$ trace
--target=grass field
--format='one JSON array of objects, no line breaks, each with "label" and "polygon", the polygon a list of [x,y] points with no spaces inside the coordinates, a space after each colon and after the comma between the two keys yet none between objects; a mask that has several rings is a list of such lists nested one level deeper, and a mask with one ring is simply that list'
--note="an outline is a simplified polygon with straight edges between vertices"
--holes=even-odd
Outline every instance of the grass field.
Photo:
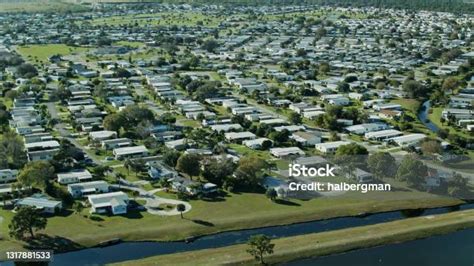
[{"label": "grass field", "polygon": [[[224,231],[316,220],[334,217],[347,216],[409,208],[421,208],[447,206],[461,203],[462,201],[418,192],[399,192],[384,192],[361,194],[349,196],[327,197],[314,199],[308,201],[292,200],[291,204],[280,204],[269,201],[263,194],[247,193],[231,193],[224,197],[212,200],[194,200],[190,202],[193,208],[182,220],[179,216],[171,217],[164,217],[151,215],[146,212],[131,212],[124,216],[100,216],[101,221],[92,220],[87,217],[88,209],[84,210],[82,214],[68,214],[48,218],[48,227],[42,232],[55,239],[49,239],[46,245],[55,245],[60,249],[67,249],[92,246],[102,241],[118,238],[129,241],[138,240],[155,240],[166,241],[183,239],[190,236],[195,236]],[[7,250],[21,250],[24,243],[14,240],[9,240],[7,226],[13,215],[12,211],[0,210],[0,215],[3,219],[0,233],[4,240],[0,241],[0,254]],[[212,226],[192,222],[196,220],[206,221]],[[58,241],[63,243],[58,247]]]},{"label": "grass field", "polygon": [[397,99],[391,101],[392,103],[399,104],[405,109],[410,111],[414,114],[417,114],[419,108],[421,104],[418,100],[414,99]]},{"label": "grass field", "polygon": [[5,12],[64,12],[69,11],[73,12],[84,11],[88,10],[88,8],[74,3],[67,3],[57,0],[38,0],[34,1],[20,1],[16,2],[10,1],[8,2],[4,1],[0,1],[0,13]]},{"label": "grass field", "polygon": [[114,26],[126,24],[152,25],[153,26],[167,26],[171,25],[182,26],[195,26],[200,25],[208,27],[217,27],[220,22],[224,19],[224,17],[196,12],[183,12],[185,11],[177,13],[173,12],[167,12],[148,14],[129,15],[119,16],[115,16],[97,19],[90,21],[94,25],[112,25]]},{"label": "grass field", "polygon": [[[474,210],[468,210],[454,213],[414,218],[373,225],[357,227],[320,233],[276,239],[272,242],[275,244],[274,253],[266,258],[266,262],[271,264],[343,252],[355,249],[413,240],[435,235],[448,233],[467,228],[474,227]],[[142,260],[130,261],[113,265],[221,265],[256,265],[255,261],[246,251],[248,245],[241,244],[221,248],[179,253],[146,258]]]},{"label": "grass field", "polygon": [[62,44],[49,44],[47,45],[38,45],[18,46],[16,49],[19,54],[24,58],[31,62],[46,62],[50,56],[55,55],[66,55],[83,53],[88,51],[88,48],[77,47],[73,47]]},{"label": "grass field", "polygon": [[431,110],[429,114],[428,113],[428,117],[432,123],[434,123],[437,127],[447,129],[449,129],[451,133],[455,133],[463,137],[468,138],[474,138],[474,134],[467,132],[467,130],[459,130],[461,129],[451,127],[446,124],[442,124],[440,120],[441,118],[442,112],[444,108],[442,107],[433,107],[435,108],[431,108]]}]

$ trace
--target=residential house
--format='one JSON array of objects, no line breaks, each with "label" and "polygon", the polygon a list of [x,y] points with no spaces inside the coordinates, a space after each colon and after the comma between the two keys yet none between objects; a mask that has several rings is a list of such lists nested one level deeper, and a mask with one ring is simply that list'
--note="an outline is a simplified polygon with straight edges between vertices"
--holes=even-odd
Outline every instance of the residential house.
[{"label": "residential house", "polygon": [[84,197],[88,195],[95,194],[105,193],[109,192],[109,184],[105,181],[90,181],[92,182],[88,182],[69,184],[68,187],[68,192],[75,198],[79,198]]},{"label": "residential house", "polygon": [[92,213],[104,214],[105,213],[110,213],[114,215],[126,214],[129,202],[129,198],[126,193],[120,191],[118,192],[113,192],[88,196],[88,201],[91,206],[90,211]]}]

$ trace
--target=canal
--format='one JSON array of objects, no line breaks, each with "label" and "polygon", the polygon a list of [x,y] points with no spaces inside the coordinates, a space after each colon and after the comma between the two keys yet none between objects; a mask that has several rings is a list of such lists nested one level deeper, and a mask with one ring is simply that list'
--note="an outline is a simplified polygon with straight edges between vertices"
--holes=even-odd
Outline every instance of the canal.
[{"label": "canal", "polygon": [[[91,248],[65,253],[55,254],[54,259],[50,265],[101,265],[109,263],[120,262],[128,260],[135,260],[152,256],[176,253],[180,252],[222,247],[237,244],[245,243],[250,236],[257,234],[264,234],[276,238],[287,237],[327,231],[359,226],[369,225],[386,222],[404,219],[415,214],[419,216],[439,214],[460,210],[474,209],[474,204],[470,203],[457,207],[436,208],[424,210],[423,212],[403,211],[396,211],[374,214],[363,217],[343,217],[288,225],[276,226],[253,229],[224,232],[198,238],[189,244],[182,241],[174,242],[123,242],[112,246]],[[14,265],[10,261],[1,265]]]},{"label": "canal", "polygon": [[435,133],[436,133],[440,130],[439,129],[435,124],[430,121],[428,117],[430,108],[431,108],[431,102],[428,100],[423,103],[417,115],[419,120],[428,128]]},{"label": "canal", "polygon": [[444,235],[436,236],[423,239],[371,248],[352,251],[345,253],[316,258],[292,262],[285,264],[287,266],[307,266],[311,265],[326,266],[366,266],[370,265],[385,266],[416,265],[444,266],[451,265],[461,266],[463,265],[470,266],[474,265],[474,229],[468,229]]}]

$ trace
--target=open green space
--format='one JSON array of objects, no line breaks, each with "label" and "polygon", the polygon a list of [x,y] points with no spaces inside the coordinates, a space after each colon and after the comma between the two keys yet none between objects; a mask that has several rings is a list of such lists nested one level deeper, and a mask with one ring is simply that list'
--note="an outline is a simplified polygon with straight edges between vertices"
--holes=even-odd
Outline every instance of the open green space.
[{"label": "open green space", "polygon": [[418,100],[414,99],[396,99],[391,101],[392,103],[399,104],[405,109],[408,110],[414,114],[417,114],[419,108],[421,104]]},{"label": "open green space", "polygon": [[[266,257],[266,262],[271,264],[343,252],[355,249],[370,247],[418,239],[440,234],[448,233],[467,228],[474,227],[474,210],[469,210],[452,213],[420,217],[378,224],[299,236],[282,238],[273,240],[275,246],[273,254]],[[162,265],[256,265],[255,260],[246,251],[248,245],[240,244],[227,247],[186,252],[151,257],[140,260],[118,263],[113,265],[149,265],[158,262]]]},{"label": "open green space", "polygon": [[29,61],[34,62],[38,61],[39,62],[47,62],[48,58],[53,55],[67,55],[83,53],[88,51],[88,48],[68,46],[64,44],[49,44],[45,45],[36,45],[18,46],[16,50],[22,57]]},{"label": "open green space", "polygon": [[84,6],[75,3],[69,2],[71,3],[66,3],[62,1],[54,0],[39,0],[35,1],[30,1],[32,2],[24,1],[15,1],[17,2],[11,1],[6,2],[4,1],[0,1],[0,13],[5,12],[66,12],[75,12],[84,11],[88,10],[88,7]]},{"label": "open green space", "polygon": [[437,126],[437,127],[445,129],[450,130],[450,133],[455,133],[462,137],[469,138],[474,138],[474,133],[469,132],[465,129],[454,128],[450,126],[447,125],[447,123],[443,124],[441,123],[441,119],[442,111],[445,109],[442,107],[433,107],[435,108],[431,108],[431,110],[428,115],[429,120]]},{"label": "open green space", "polygon": [[183,12],[178,13],[174,12],[165,12],[149,14],[128,15],[120,16],[114,16],[96,19],[90,22],[94,25],[110,25],[114,26],[126,24],[132,24],[158,26],[167,26],[171,25],[182,26],[196,26],[200,25],[208,27],[215,27],[225,18],[218,15],[205,14],[201,12]]},{"label": "open green space", "polygon": [[[152,215],[146,212],[131,211],[127,215],[119,216],[101,216],[93,215],[101,219],[93,220],[88,217],[87,209],[81,214],[69,213],[48,218],[48,224],[45,230],[41,232],[48,235],[49,242],[44,245],[58,245],[57,241],[61,241],[59,248],[65,250],[92,246],[104,241],[116,238],[129,241],[148,240],[155,240],[166,241],[183,239],[187,237],[209,234],[223,231],[234,230],[292,223],[337,217],[404,209],[411,209],[436,207],[453,205],[461,203],[459,200],[425,193],[399,191],[395,192],[376,192],[364,194],[353,194],[334,197],[324,197],[306,201],[300,200],[292,200],[284,204],[272,202],[263,195],[254,193],[230,193],[224,197],[211,200],[191,200],[192,210],[185,214],[185,220],[178,216],[166,217]],[[24,243],[16,240],[8,239],[8,225],[13,215],[10,210],[0,210],[0,215],[3,219],[0,233],[4,240],[0,241],[0,254],[5,254],[3,251],[22,250]],[[207,221],[206,225],[194,221]],[[169,195],[161,191],[163,197]]]}]

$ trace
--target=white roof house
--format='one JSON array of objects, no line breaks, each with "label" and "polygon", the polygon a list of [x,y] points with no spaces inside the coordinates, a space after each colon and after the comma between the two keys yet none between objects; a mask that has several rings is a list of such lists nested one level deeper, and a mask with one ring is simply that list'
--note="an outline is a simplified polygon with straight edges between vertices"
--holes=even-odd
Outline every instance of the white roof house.
[{"label": "white roof house", "polygon": [[273,142],[267,138],[256,138],[258,139],[247,140],[242,142],[242,144],[252,149],[260,149],[263,143],[263,142],[268,141]]},{"label": "white roof house", "polygon": [[17,206],[30,206],[40,210],[43,212],[53,214],[58,210],[62,208],[62,202],[48,199],[45,195],[39,194],[35,194],[30,197],[24,198],[19,200],[14,204]]},{"label": "white roof house", "polygon": [[54,157],[59,151],[59,149],[46,149],[48,150],[43,150],[29,151],[28,154],[28,160],[31,161],[48,160],[52,160]]},{"label": "white roof house", "polygon": [[123,214],[127,213],[127,208],[129,201],[129,199],[126,193],[119,191],[120,192],[115,192],[93,195],[89,195],[88,200],[91,206],[90,212],[93,213],[100,213],[100,214],[109,212],[115,215],[119,214]]},{"label": "white roof house", "polygon": [[426,138],[426,134],[416,133],[414,134],[410,134],[402,136],[391,138],[387,140],[390,142],[392,142],[398,145],[399,146],[410,146],[418,144],[421,141]]},{"label": "white roof house", "polygon": [[321,133],[317,132],[305,131],[298,131],[293,133],[290,137],[291,138],[295,140],[297,142],[302,144],[303,145],[307,146],[311,146],[321,142]]},{"label": "white roof house", "polygon": [[370,132],[378,131],[388,129],[388,125],[383,123],[367,123],[363,124],[360,124],[346,127],[345,130],[351,133],[356,134],[364,134]]},{"label": "white roof house", "polygon": [[57,175],[58,179],[58,183],[63,184],[69,184],[87,181],[88,180],[92,180],[92,174],[86,169],[82,170],[72,171],[71,172],[63,173],[58,173]]},{"label": "white roof house", "polygon": [[352,142],[346,141],[336,141],[332,142],[329,142],[316,144],[315,146],[316,150],[317,150],[324,153],[333,153],[341,146],[350,144]]},{"label": "white roof house", "polygon": [[274,127],[275,131],[280,132],[284,130],[288,130],[290,132],[294,132],[302,130],[305,130],[305,126],[301,125],[288,125],[290,126],[286,126]]},{"label": "white roof house", "polygon": [[27,143],[25,145],[25,149],[29,151],[42,150],[59,148],[60,146],[60,144],[56,141],[43,141],[39,142]]},{"label": "white roof house", "polygon": [[0,169],[0,183],[4,183],[14,181],[17,179],[18,170],[6,169]]},{"label": "white roof house", "polygon": [[216,125],[212,125],[210,128],[214,131],[222,132],[221,131],[227,132],[233,130],[238,130],[242,129],[242,126],[239,124],[218,124]]},{"label": "white roof house", "polygon": [[108,139],[112,139],[117,137],[117,133],[114,131],[110,131],[104,130],[102,131],[94,131],[89,133],[90,140],[91,139],[96,141],[100,141]]},{"label": "white roof house", "polygon": [[109,190],[109,184],[105,181],[93,181],[89,182],[79,183],[69,184],[68,187],[68,192],[75,198],[77,198],[92,194],[107,193]]},{"label": "white roof house", "polygon": [[110,139],[102,140],[101,143],[102,148],[109,149],[111,149],[123,147],[127,147],[131,145],[132,143],[132,141],[130,139],[126,138],[119,138],[115,139]]},{"label": "white roof house", "polygon": [[287,147],[285,148],[274,148],[270,149],[270,153],[274,156],[279,158],[291,156],[295,156],[297,155],[301,156],[305,155],[304,151],[297,147]]},{"label": "white roof house", "polygon": [[386,129],[388,130],[384,130],[373,132],[369,132],[364,134],[365,139],[370,140],[372,140],[381,141],[386,139],[395,137],[403,135],[403,133],[397,130],[393,129]]},{"label": "white roof house", "polygon": [[231,141],[237,141],[244,140],[255,139],[256,135],[251,132],[246,131],[244,132],[233,132],[225,133],[225,136],[226,140]]},{"label": "white roof house", "polygon": [[112,151],[114,155],[117,160],[121,160],[127,158],[132,158],[148,156],[149,152],[147,148],[144,145],[129,147],[116,148]]}]

